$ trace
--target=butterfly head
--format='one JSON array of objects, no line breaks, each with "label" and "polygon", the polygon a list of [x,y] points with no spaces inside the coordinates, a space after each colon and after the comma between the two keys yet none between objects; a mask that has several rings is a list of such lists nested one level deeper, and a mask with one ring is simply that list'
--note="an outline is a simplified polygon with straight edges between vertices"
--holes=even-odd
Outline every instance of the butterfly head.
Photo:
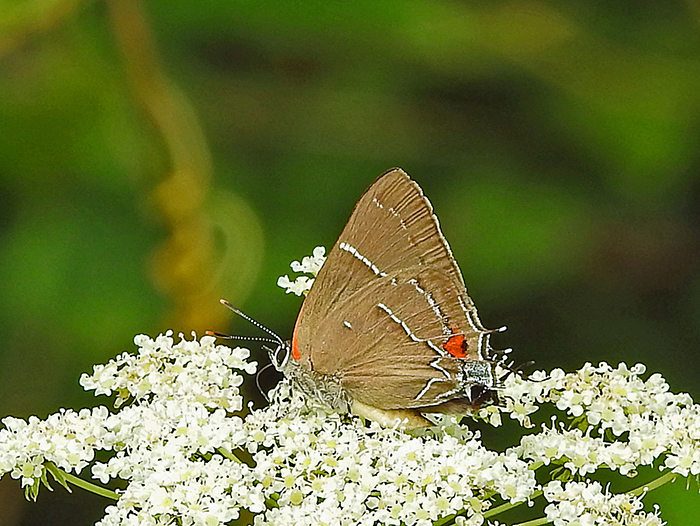
[{"label": "butterfly head", "polygon": [[269,347],[265,346],[263,347],[268,353],[271,362],[277,371],[285,373],[283,372],[288,369],[291,358],[291,346],[289,341],[283,341],[279,340],[274,347]]}]

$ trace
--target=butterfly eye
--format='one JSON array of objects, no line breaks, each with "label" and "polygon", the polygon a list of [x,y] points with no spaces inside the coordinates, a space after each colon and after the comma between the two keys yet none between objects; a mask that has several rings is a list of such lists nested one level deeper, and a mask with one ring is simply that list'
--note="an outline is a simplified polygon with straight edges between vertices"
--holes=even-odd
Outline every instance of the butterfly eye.
[{"label": "butterfly eye", "polygon": [[274,366],[278,371],[282,371],[285,367],[289,357],[290,351],[289,345],[283,342],[279,342],[275,348],[265,347],[265,350],[267,350],[271,361]]}]

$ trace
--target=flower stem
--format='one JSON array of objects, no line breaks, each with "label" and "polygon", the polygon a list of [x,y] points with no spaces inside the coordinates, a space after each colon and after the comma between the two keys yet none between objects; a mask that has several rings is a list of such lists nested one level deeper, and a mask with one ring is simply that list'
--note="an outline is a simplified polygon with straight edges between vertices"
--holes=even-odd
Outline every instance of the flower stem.
[{"label": "flower stem", "polygon": [[[489,510],[482,514],[485,520],[486,519],[512,509],[525,503],[524,501],[513,504],[509,502],[503,504]],[[530,500],[534,499],[542,495],[542,490],[534,492],[531,496]]]},{"label": "flower stem", "polygon": [[549,523],[552,522],[548,520],[547,517],[540,517],[542,518],[534,519],[514,526],[538,526]]},{"label": "flower stem", "polygon": [[227,449],[223,447],[218,447],[217,450],[221,455],[227,459],[239,462],[242,462],[236,455]]},{"label": "flower stem", "polygon": [[678,474],[670,472],[655,479],[650,482],[643,485],[629,492],[631,494],[635,496],[639,496],[645,493],[645,492],[653,490],[661,486],[674,480],[678,477]]},{"label": "flower stem", "polygon": [[89,491],[96,494],[117,501],[120,497],[116,492],[92,483],[64,471],[51,462],[47,462],[45,465],[46,468],[58,482],[62,483],[67,489],[67,486],[60,481],[64,481],[82,489]]}]

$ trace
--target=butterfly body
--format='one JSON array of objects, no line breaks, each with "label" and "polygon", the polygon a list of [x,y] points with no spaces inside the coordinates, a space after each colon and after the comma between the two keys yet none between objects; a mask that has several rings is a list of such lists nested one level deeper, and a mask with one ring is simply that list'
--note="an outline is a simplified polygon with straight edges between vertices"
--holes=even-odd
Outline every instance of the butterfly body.
[{"label": "butterfly body", "polygon": [[483,327],[430,203],[420,188],[404,171],[395,168],[380,176],[359,200],[346,226],[330,252],[303,304],[295,326],[291,343],[273,354],[273,363],[305,393],[335,411],[356,413],[388,425],[397,419],[408,419],[408,425],[428,425],[421,413],[467,413],[489,398],[499,386],[494,369],[496,360],[489,344],[490,331]]}]

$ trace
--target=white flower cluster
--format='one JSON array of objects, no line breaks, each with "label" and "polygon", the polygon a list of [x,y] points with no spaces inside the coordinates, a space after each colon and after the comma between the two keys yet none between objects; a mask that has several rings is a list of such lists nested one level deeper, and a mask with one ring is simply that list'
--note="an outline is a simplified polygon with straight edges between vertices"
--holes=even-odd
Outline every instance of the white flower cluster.
[{"label": "white flower cluster", "polygon": [[[264,488],[266,498],[276,500],[276,506],[256,518],[256,525],[281,524],[309,525],[326,524],[350,524],[367,525],[382,524],[429,525],[439,518],[458,514],[467,516],[465,524],[483,524],[482,512],[491,506],[490,496],[496,494],[506,501],[514,503],[526,501],[537,488],[533,472],[513,453],[500,454],[485,449],[477,437],[461,428],[417,436],[372,424],[369,428],[359,424],[358,420],[334,414],[328,415],[318,408],[302,415],[301,401],[280,396],[271,406],[248,416],[245,426],[249,439],[246,447],[253,456],[258,484]],[[289,388],[284,383],[277,391]]]},{"label": "white flower cluster", "polygon": [[104,447],[107,432],[103,424],[109,413],[106,407],[98,407],[91,409],[83,409],[78,412],[64,408],[42,421],[33,415],[28,421],[12,417],[3,418],[2,422],[6,427],[0,431],[0,476],[9,472],[13,478],[21,480],[22,487],[31,486],[38,483],[44,473],[44,462],[51,462],[68,473],[72,471],[78,474],[94,459],[95,449]]},{"label": "white flower cluster", "polygon": [[[560,421],[522,438],[519,445],[501,453],[485,449],[477,435],[450,417],[436,417],[439,427],[410,431],[363,424],[356,416],[329,414],[319,407],[309,407],[285,380],[274,390],[272,405],[241,418],[243,373],[255,374],[256,366],[247,349],[216,345],[213,336],[175,343],[171,331],[154,339],[136,336],[137,354],[123,354],[81,378],[81,386],[98,394],[116,395],[117,413],[102,407],[78,411],[62,410],[44,420],[5,418],[0,433],[0,476],[10,472],[34,498],[50,472],[60,482],[86,486],[86,482],[55,470],[78,474],[91,463],[93,478],[104,484],[115,478],[127,483],[97,526],[224,525],[249,512],[255,526],[338,524],[429,526],[436,522],[480,526],[495,513],[535,498],[541,492],[549,503],[537,525],[546,520],[557,526],[662,526],[658,513],[644,513],[640,496],[610,493],[596,481],[550,482],[541,487],[535,480],[535,469],[543,464],[582,478],[604,467],[632,476],[639,466],[655,464],[668,471],[656,483],[681,476],[700,475],[700,409],[687,394],[673,394],[660,374],[643,381],[644,366],[587,365],[573,374],[535,372],[528,380],[509,374],[497,404],[480,408],[478,415],[497,427],[505,413],[527,428],[534,428],[531,417],[542,404],[551,404],[567,415],[567,422]],[[315,248],[312,255],[292,263],[292,270],[316,276],[325,260],[323,247]],[[314,278],[282,276],[277,285],[298,295],[308,293]],[[94,462],[96,450],[112,451],[106,462]]]},{"label": "white flower cluster", "polygon": [[574,525],[579,526],[606,526],[610,525],[627,526],[661,526],[665,524],[658,515],[658,510],[654,513],[644,513],[642,500],[629,494],[611,494],[603,490],[600,483],[567,482],[564,486],[560,481],[554,481],[547,484],[543,489],[545,499],[551,503],[545,509],[546,518],[556,526]]},{"label": "white flower cluster", "polygon": [[140,401],[156,397],[162,399],[183,399],[200,401],[210,408],[223,408],[234,412],[242,409],[243,401],[238,390],[244,378],[236,371],[252,374],[256,371],[256,363],[247,361],[250,354],[248,349],[215,345],[215,337],[204,336],[200,342],[183,340],[173,346],[172,331],[153,339],[141,334],[133,340],[139,349],[135,356],[125,352],[105,365],[94,365],[92,375],[83,374],[79,380],[85,390],[95,390],[96,394],[117,394],[117,407],[130,398]]},{"label": "white flower cluster", "polygon": [[105,463],[95,463],[92,469],[94,477],[106,484],[113,477],[130,482],[115,506],[108,506],[106,516],[98,523],[102,526],[115,526],[127,524],[168,524],[176,520],[186,524],[222,524],[237,518],[242,506],[258,513],[265,508],[258,492],[248,490],[249,468],[229,454],[245,442],[241,418],[230,414],[243,408],[239,388],[243,380],[240,371],[253,375],[257,364],[248,361],[248,349],[215,345],[215,338],[206,335],[199,341],[182,340],[175,345],[170,332],[153,340],[142,335],[134,339],[140,350],[136,355],[123,354],[105,366],[95,367],[93,376],[82,375],[81,384],[86,388],[107,394],[117,392],[119,402],[133,396],[135,402],[105,420],[104,425],[111,437],[110,445],[116,454]]},{"label": "white flower cluster", "polygon": [[133,396],[135,402],[112,414],[104,407],[77,412],[62,411],[42,421],[32,416],[28,422],[13,418],[3,420],[7,429],[0,430],[0,475],[9,472],[26,486],[34,487],[46,478],[44,462],[51,462],[65,471],[79,473],[94,457],[95,449],[112,450],[114,455],[105,463],[95,462],[92,468],[93,476],[104,484],[116,476],[129,482],[115,506],[109,507],[101,525],[106,526],[133,524],[168,524],[175,518],[185,524],[222,524],[237,517],[242,506],[256,513],[264,510],[264,502],[248,487],[250,468],[233,457],[229,452],[246,442],[242,419],[230,413],[242,408],[239,390],[242,378],[238,371],[255,373],[255,364],[247,361],[249,350],[215,345],[215,338],[206,335],[199,342],[183,340],[175,344],[170,332],[153,340],[144,336],[134,338],[140,350],[136,355],[123,354],[108,365],[95,367],[95,375],[81,378],[84,387],[106,393],[117,392],[122,400]]},{"label": "white flower cluster", "polygon": [[131,430],[137,435],[122,445],[118,453],[105,464],[97,463],[93,469],[94,476],[104,482],[116,476],[129,482],[116,504],[108,507],[98,526],[189,524],[217,526],[236,519],[244,508],[254,513],[264,512],[265,506],[261,490],[251,484],[251,468],[229,454],[243,439],[241,420],[236,417],[225,417],[220,410],[207,416],[206,412],[199,414],[193,408],[174,403],[154,408],[145,408],[132,416],[148,419],[144,422],[132,421],[130,426],[120,429],[120,435],[126,437]]},{"label": "white flower cluster", "polygon": [[542,403],[553,403],[573,419],[573,428],[565,429],[563,423],[543,428],[541,434],[524,436],[517,451],[524,458],[547,464],[556,460],[575,473],[586,475],[603,466],[633,476],[637,467],[654,463],[660,457],[664,456],[664,467],[683,476],[700,474],[700,407],[686,394],[675,394],[669,391],[669,386],[659,374],[651,375],[646,381],[641,378],[646,366],[638,364],[630,369],[623,363],[614,368],[604,362],[596,366],[585,364],[578,372],[567,374],[557,368],[547,378],[541,371],[532,376],[536,381],[526,381],[513,374],[503,394],[504,406],[487,408],[484,414],[494,421],[493,411],[510,412],[512,417],[524,423],[529,423],[529,416]]},{"label": "white flower cluster", "polygon": [[[584,477],[604,467],[632,476],[639,466],[655,464],[668,471],[656,483],[679,476],[700,475],[700,409],[687,394],[673,394],[660,374],[642,380],[644,366],[587,365],[572,374],[535,372],[527,381],[517,374],[507,375],[497,404],[480,408],[477,415],[497,427],[504,413],[532,430],[532,416],[544,403],[554,406],[568,417],[523,437],[519,445],[500,453],[485,449],[477,435],[448,416],[435,416],[436,428],[409,431],[364,424],[356,417],[331,413],[307,403],[283,380],[273,392],[273,402],[263,410],[252,410],[243,419],[242,373],[255,374],[256,366],[247,349],[216,345],[214,337],[175,342],[170,331],[158,337],[136,336],[137,354],[126,353],[80,377],[81,386],[100,395],[116,395],[117,413],[102,407],[82,411],[62,410],[44,420],[5,418],[0,433],[0,476],[9,472],[34,497],[50,472],[60,482],[82,484],[78,478],[56,475],[56,468],[78,474],[90,463],[93,478],[104,484],[115,478],[127,483],[98,526],[222,525],[238,519],[245,511],[255,526],[339,524],[429,526],[436,522],[480,526],[494,514],[544,494],[546,517],[532,521],[539,524],[546,520],[557,526],[662,526],[658,513],[645,513],[639,496],[612,493]],[[316,276],[325,260],[325,249],[317,246],[312,255],[291,263],[292,270]],[[555,481],[539,486],[534,473],[540,465],[554,466],[560,475],[584,478],[575,482]],[[282,276],[277,285],[298,295],[308,293],[314,278]],[[112,452],[103,463],[94,460],[97,449]]]},{"label": "white flower cluster", "polygon": [[[29,421],[5,419],[6,429],[0,430],[0,475],[10,472],[26,486],[35,487],[46,474],[44,462],[52,462],[67,472],[79,472],[92,460],[92,476],[104,484],[115,478],[128,482],[118,501],[108,508],[99,526],[181,524],[214,526],[235,520],[244,509],[253,514],[256,525],[319,524],[410,524],[427,525],[440,518],[460,514],[460,524],[480,525],[495,495],[510,503],[525,502],[537,489],[533,471],[513,452],[502,454],[486,450],[474,434],[457,425],[417,436],[393,429],[362,425],[357,418],[307,409],[300,398],[290,398],[288,383],[281,383],[275,403],[265,409],[254,411],[243,419],[231,413],[240,407],[241,371],[254,372],[254,364],[247,363],[248,350],[215,345],[212,337],[175,343],[170,333],[155,339],[137,336],[138,354],[123,355],[80,380],[85,387],[104,393],[117,393],[121,401],[132,399],[114,414],[102,407],[89,411],[63,411],[43,421],[33,417]],[[106,462],[93,462],[97,449],[113,452]]]},{"label": "white flower cluster", "polygon": [[[301,262],[295,261],[291,262],[291,267],[294,272],[298,272],[310,274],[315,277],[325,261],[325,248],[321,246],[317,246],[313,251],[313,255],[304,257]],[[292,282],[287,274],[278,278],[277,285],[280,287],[286,289],[286,293],[293,293],[299,296],[307,294],[313,284],[314,279],[307,276],[299,276]]]}]

